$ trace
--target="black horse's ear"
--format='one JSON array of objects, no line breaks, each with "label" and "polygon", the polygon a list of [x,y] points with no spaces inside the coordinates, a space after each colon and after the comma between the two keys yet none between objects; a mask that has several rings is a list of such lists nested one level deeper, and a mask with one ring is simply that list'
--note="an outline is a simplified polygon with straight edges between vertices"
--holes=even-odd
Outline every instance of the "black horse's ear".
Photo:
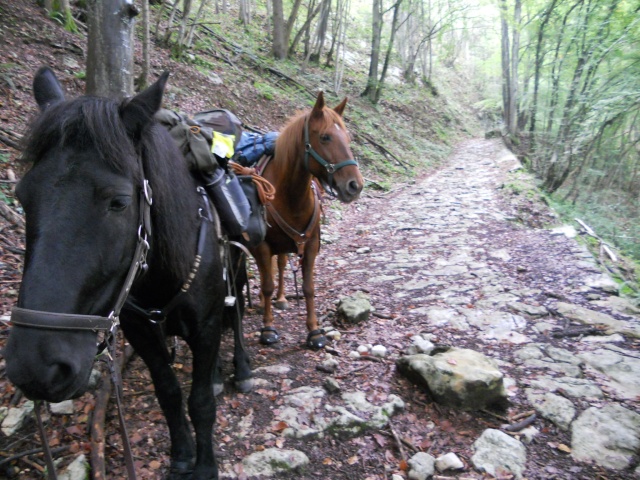
[{"label": "black horse's ear", "polygon": [[128,133],[134,138],[138,138],[144,127],[150,122],[157,111],[161,108],[163,95],[167,80],[169,76],[169,72],[164,72],[155,83],[137,95],[128,100],[124,101],[120,109],[120,114]]},{"label": "black horse's ear", "polygon": [[337,106],[334,109],[335,112],[342,117],[343,115],[344,110],[346,106],[348,98],[346,96],[341,103]]},{"label": "black horse's ear", "polygon": [[45,110],[51,105],[63,101],[65,99],[63,90],[53,71],[48,67],[41,67],[36,73],[33,82],[33,90],[35,99],[39,106],[41,111]]},{"label": "black horse's ear", "polygon": [[320,91],[317,97],[316,102],[312,110],[312,115],[321,115],[325,104],[323,93],[324,92]]}]

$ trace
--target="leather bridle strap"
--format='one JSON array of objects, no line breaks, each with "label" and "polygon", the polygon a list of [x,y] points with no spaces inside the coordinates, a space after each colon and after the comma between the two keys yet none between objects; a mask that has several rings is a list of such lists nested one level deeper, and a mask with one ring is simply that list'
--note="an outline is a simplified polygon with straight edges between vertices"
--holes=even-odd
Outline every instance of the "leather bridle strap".
[{"label": "leather bridle strap", "polygon": [[312,182],[314,209],[311,219],[303,232],[297,230],[288,224],[271,203],[266,204],[265,206],[272,217],[285,234],[294,241],[297,247],[297,253],[300,258],[302,258],[304,254],[304,248],[306,243],[309,239],[309,235],[320,219],[320,213],[321,211],[319,195],[315,186]]},{"label": "leather bridle strap", "polygon": [[19,307],[13,307],[11,315],[11,323],[14,325],[36,328],[63,330],[85,330],[94,331],[109,330],[113,322],[111,318],[107,317],[88,315],[69,314],[49,312],[26,309]]}]

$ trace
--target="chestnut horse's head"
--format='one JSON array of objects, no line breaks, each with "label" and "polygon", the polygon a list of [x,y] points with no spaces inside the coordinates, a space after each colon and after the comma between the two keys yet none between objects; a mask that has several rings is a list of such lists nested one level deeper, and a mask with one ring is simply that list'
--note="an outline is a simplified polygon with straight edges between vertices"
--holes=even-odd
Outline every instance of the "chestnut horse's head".
[{"label": "chestnut horse's head", "polygon": [[308,171],[322,182],[327,190],[334,193],[342,202],[349,203],[358,198],[364,186],[364,181],[350,148],[351,137],[343,121],[342,116],[347,102],[346,98],[337,106],[333,109],[326,107],[322,91],[317,96],[315,105],[309,114],[303,117],[304,121],[304,159],[305,167]]}]

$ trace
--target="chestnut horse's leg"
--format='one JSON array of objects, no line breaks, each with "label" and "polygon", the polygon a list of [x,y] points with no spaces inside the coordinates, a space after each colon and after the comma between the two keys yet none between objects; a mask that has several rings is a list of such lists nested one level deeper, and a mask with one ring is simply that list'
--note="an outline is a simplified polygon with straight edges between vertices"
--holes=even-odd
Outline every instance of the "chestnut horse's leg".
[{"label": "chestnut horse's leg", "polygon": [[307,318],[306,322],[308,331],[307,342],[307,346],[314,349],[324,348],[327,343],[327,339],[324,335],[324,331],[319,326],[315,310],[315,295],[314,276],[315,260],[318,254],[320,241],[318,232],[306,244],[302,261],[302,271],[303,283],[302,288],[305,299],[306,305]]},{"label": "chestnut horse's leg", "polygon": [[273,344],[279,341],[279,335],[277,331],[273,326],[274,321],[271,303],[271,299],[274,291],[273,266],[273,262],[270,247],[264,242],[255,248],[252,252],[258,268],[259,272],[261,288],[261,299],[263,307],[263,327],[261,330],[260,343],[267,345]]},{"label": "chestnut horse's leg", "polygon": [[288,302],[285,295],[284,279],[286,266],[288,258],[287,254],[278,254],[277,257],[278,281],[278,286],[276,299],[275,303],[275,307],[281,310],[285,310],[289,308]]}]

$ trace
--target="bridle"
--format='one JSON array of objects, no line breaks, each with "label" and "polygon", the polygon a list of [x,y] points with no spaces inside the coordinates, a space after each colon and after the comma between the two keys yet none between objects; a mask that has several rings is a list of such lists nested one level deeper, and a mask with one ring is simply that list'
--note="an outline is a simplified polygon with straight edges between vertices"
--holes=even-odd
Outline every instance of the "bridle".
[{"label": "bridle", "polygon": [[[53,330],[74,330],[99,332],[103,331],[110,335],[114,335],[119,324],[119,315],[126,301],[134,281],[138,278],[139,274],[145,272],[148,268],[146,261],[150,246],[148,239],[151,234],[150,208],[153,202],[151,186],[146,178],[142,182],[140,193],[139,209],[138,236],[136,248],[133,258],[123,285],[113,308],[108,316],[87,315],[51,312],[14,307],[11,316],[11,324],[23,327],[37,328]],[[98,349],[98,355],[107,346],[101,344]]]},{"label": "bridle", "polygon": [[[135,280],[148,269],[146,260],[150,247],[148,239],[151,235],[151,219],[150,210],[153,202],[151,186],[144,175],[141,158],[139,162],[143,176],[142,186],[140,192],[137,237],[137,244],[129,270],[111,313],[107,316],[87,315],[50,312],[14,307],[11,314],[11,324],[23,327],[53,330],[105,332],[105,338],[98,346],[97,356],[107,350],[108,365],[114,386],[128,479],[136,480],[134,461],[125,423],[122,402],[122,386],[118,372],[115,366],[116,350],[115,336],[119,325],[119,316]],[[46,433],[40,414],[41,401],[35,401],[35,412],[47,468],[48,480],[56,480],[57,476]]]},{"label": "bridle", "polygon": [[304,164],[306,169],[310,174],[309,165],[309,158],[310,154],[327,172],[328,176],[328,181],[326,190],[333,196],[335,197],[333,190],[333,174],[344,167],[351,165],[359,166],[355,159],[348,159],[335,164],[330,163],[320,156],[313,148],[310,142],[309,135],[309,120],[311,113],[305,118],[304,133],[305,152],[304,159]]}]

